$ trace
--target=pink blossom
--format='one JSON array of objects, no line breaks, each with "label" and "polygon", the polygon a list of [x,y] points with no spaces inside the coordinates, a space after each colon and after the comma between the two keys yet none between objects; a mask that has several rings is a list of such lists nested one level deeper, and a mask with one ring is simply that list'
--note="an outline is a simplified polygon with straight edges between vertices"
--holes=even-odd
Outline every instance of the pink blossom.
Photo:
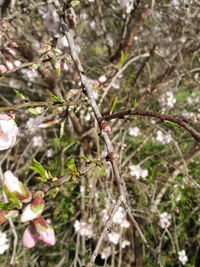
[{"label": "pink blossom", "polygon": [[14,120],[9,116],[5,114],[0,114],[0,150],[4,150],[9,148],[15,145],[17,136],[18,134],[18,128]]},{"label": "pink blossom", "polygon": [[54,246],[56,242],[55,234],[52,226],[47,223],[43,217],[36,218],[33,222],[35,229],[36,232],[41,240],[46,244],[50,246]]},{"label": "pink blossom", "polygon": [[66,63],[65,62],[61,62],[60,65],[61,69],[65,71],[68,71],[69,69]]},{"label": "pink blossom", "polygon": [[38,236],[37,235],[34,231],[34,229],[30,226],[28,226],[25,230],[23,235],[23,239],[22,242],[24,247],[27,248],[33,248],[36,244],[38,240]]},{"label": "pink blossom", "polygon": [[108,122],[104,120],[101,122],[101,126],[104,132],[108,134],[111,132],[111,128]]},{"label": "pink blossom", "polygon": [[39,217],[42,213],[44,209],[45,205],[45,203],[43,197],[43,193],[39,191],[33,197],[33,199],[31,203],[26,206],[23,210],[21,217],[21,222],[27,222],[35,219]]},{"label": "pink blossom", "polygon": [[9,170],[4,173],[3,181],[3,185],[7,190],[10,193],[15,193],[18,199],[24,202],[30,201],[31,197],[31,194],[29,190],[24,186],[12,172],[12,171]]},{"label": "pink blossom", "polygon": [[7,72],[7,69],[5,65],[1,64],[0,67],[0,73],[4,73]]}]

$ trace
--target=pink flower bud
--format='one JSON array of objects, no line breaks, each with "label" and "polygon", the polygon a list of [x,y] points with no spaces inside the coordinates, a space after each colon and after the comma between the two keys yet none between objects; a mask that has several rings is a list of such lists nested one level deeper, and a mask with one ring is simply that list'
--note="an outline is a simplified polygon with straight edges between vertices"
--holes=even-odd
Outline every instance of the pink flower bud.
[{"label": "pink flower bud", "polygon": [[48,51],[47,54],[50,58],[54,56],[54,53],[52,51]]},{"label": "pink flower bud", "polygon": [[35,229],[36,232],[41,240],[46,244],[50,246],[51,246],[55,245],[56,241],[55,234],[52,226],[48,224],[42,216],[33,221],[33,222]]},{"label": "pink flower bud", "polygon": [[9,193],[16,193],[16,196],[21,200],[26,199],[30,197],[30,193],[18,179],[12,172],[12,171],[9,170],[4,173],[4,175],[3,182],[4,188],[5,186]]},{"label": "pink flower bud", "polygon": [[30,226],[28,226],[25,230],[23,235],[23,239],[22,242],[24,247],[27,248],[33,248],[36,244],[38,240],[38,237],[35,231],[34,232],[34,228]]},{"label": "pink flower bud", "polygon": [[31,203],[26,206],[23,210],[21,217],[21,222],[25,222],[33,220],[39,217],[42,213],[44,209],[45,205],[45,203],[43,197],[43,192],[38,191],[33,197],[33,199]]},{"label": "pink flower bud", "polygon": [[18,47],[17,43],[16,42],[12,42],[8,44],[8,46],[13,47]]},{"label": "pink flower bud", "polygon": [[1,64],[0,67],[0,73],[4,73],[8,71],[7,70],[6,66]]},{"label": "pink flower bud", "polygon": [[104,132],[106,132],[108,135],[111,131],[111,128],[108,122],[104,120],[101,122],[101,126]]},{"label": "pink flower bud", "polygon": [[0,150],[4,150],[7,149],[11,147],[16,143],[16,139],[18,134],[18,128],[14,120],[9,116],[5,114],[0,114]]},{"label": "pink flower bud", "polygon": [[61,69],[65,71],[69,71],[69,69],[66,63],[65,62],[61,62],[60,65]]},{"label": "pink flower bud", "polygon": [[9,48],[7,49],[8,53],[10,53],[14,58],[16,55],[16,51],[13,49]]}]

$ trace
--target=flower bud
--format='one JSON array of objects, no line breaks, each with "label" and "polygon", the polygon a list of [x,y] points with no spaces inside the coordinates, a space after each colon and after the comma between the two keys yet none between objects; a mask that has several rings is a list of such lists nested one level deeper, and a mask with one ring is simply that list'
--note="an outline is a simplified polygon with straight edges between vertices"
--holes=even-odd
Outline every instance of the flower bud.
[{"label": "flower bud", "polygon": [[5,65],[1,64],[0,67],[0,73],[4,73],[7,72],[7,69]]},{"label": "flower bud", "polygon": [[46,244],[50,246],[54,246],[56,242],[55,234],[52,226],[48,224],[42,216],[33,221],[33,222],[35,229],[36,232],[41,240]]},{"label": "flower bud", "polygon": [[111,132],[111,128],[108,122],[104,120],[101,122],[101,126],[104,132],[108,134]]},{"label": "flower bud", "polygon": [[0,150],[4,150],[9,148],[15,145],[17,136],[18,134],[18,128],[14,120],[9,116],[5,114],[0,114]]},{"label": "flower bud", "polygon": [[27,248],[33,248],[36,244],[38,240],[38,237],[34,229],[30,224],[25,230],[23,235],[23,239],[22,242],[24,247]]},{"label": "flower bud", "polygon": [[65,62],[61,62],[60,65],[61,69],[64,71],[69,71],[69,69],[66,63]]},{"label": "flower bud", "polygon": [[35,219],[39,217],[42,213],[44,209],[45,205],[45,203],[43,197],[43,192],[39,191],[33,197],[33,199],[31,203],[26,206],[23,210],[21,217],[21,222],[27,222]]},{"label": "flower bud", "polygon": [[[9,170],[4,173],[3,184],[3,185],[5,189],[5,193],[6,193],[6,189],[9,193],[15,193],[18,199],[24,202],[30,201],[31,197],[31,193],[30,192],[18,179],[12,172],[12,171]],[[9,195],[8,196],[9,198]]]}]

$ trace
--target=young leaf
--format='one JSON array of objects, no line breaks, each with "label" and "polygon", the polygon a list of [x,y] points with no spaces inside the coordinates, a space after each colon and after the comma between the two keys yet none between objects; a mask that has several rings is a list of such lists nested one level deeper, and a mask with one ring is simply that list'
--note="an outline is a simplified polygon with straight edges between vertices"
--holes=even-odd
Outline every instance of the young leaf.
[{"label": "young leaf", "polygon": [[71,170],[75,172],[77,172],[77,169],[75,163],[74,158],[70,159],[67,163],[67,167]]},{"label": "young leaf", "polygon": [[20,90],[14,89],[14,91],[18,97],[19,97],[23,100],[25,100],[25,96],[19,91]]},{"label": "young leaf", "polygon": [[119,64],[121,65],[119,66],[122,66],[128,57],[128,54],[127,54],[122,51],[121,50],[121,55]]},{"label": "young leaf", "polygon": [[118,97],[114,97],[111,101],[111,106],[110,115],[111,115],[116,106],[118,99]]}]

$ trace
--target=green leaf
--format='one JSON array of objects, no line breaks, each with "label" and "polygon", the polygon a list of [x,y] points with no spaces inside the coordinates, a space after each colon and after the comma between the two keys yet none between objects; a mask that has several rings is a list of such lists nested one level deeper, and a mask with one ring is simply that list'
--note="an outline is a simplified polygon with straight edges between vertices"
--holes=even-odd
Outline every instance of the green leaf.
[{"label": "green leaf", "polygon": [[46,170],[45,169],[36,159],[32,159],[34,160],[31,160],[32,166],[28,167],[33,170],[39,174],[41,175],[40,181],[42,182],[46,182],[48,180],[53,178],[50,172]]},{"label": "green leaf", "polygon": [[71,6],[74,7],[79,5],[80,3],[80,1],[76,0],[75,0],[71,2]]},{"label": "green leaf", "polygon": [[10,203],[0,203],[0,209],[3,210],[10,210],[12,207],[12,203],[8,202]]},{"label": "green leaf", "polygon": [[137,103],[136,99],[133,99],[131,105],[133,109],[135,107]]},{"label": "green leaf", "polygon": [[11,193],[10,193],[5,185],[2,185],[4,191],[6,195],[11,203],[12,207],[15,207],[20,209],[22,208],[22,204],[21,202],[16,195],[16,194],[15,192]]},{"label": "green leaf", "polygon": [[87,162],[91,162],[90,161],[87,157],[83,156],[80,156],[81,159]]},{"label": "green leaf", "polygon": [[15,89],[14,90],[14,91],[18,97],[19,97],[23,100],[27,99],[25,97],[19,90]]},{"label": "green leaf", "polygon": [[77,172],[77,167],[76,167],[74,158],[70,159],[67,163],[67,167],[74,172]]},{"label": "green leaf", "polygon": [[111,108],[110,113],[111,115],[116,106],[118,99],[118,97],[114,97],[111,101]]},{"label": "green leaf", "polygon": [[61,190],[59,188],[55,188],[51,190],[50,191],[49,193],[52,198],[55,198],[59,192]]},{"label": "green leaf", "polygon": [[127,54],[122,51],[121,50],[121,55],[119,64],[121,65],[119,66],[122,66],[128,57],[128,54]]}]

